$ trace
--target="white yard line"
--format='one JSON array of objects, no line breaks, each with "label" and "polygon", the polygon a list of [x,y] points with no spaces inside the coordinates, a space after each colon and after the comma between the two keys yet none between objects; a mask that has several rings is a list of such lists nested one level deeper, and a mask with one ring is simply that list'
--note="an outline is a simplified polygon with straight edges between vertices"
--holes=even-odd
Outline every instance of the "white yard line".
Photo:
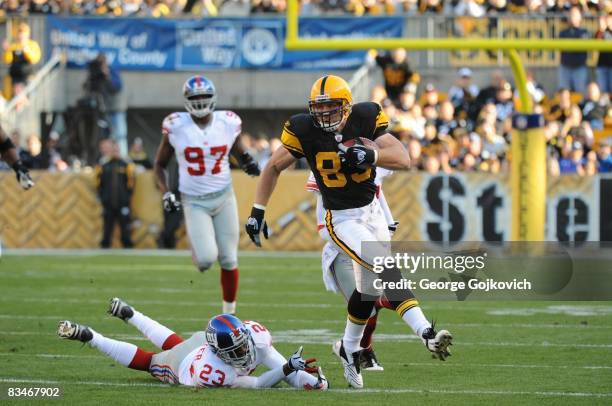
[{"label": "white yard line", "polygon": [[[612,397],[612,393],[582,392],[560,392],[538,391],[468,390],[449,390],[414,388],[382,389],[372,388],[366,388],[361,390],[345,389],[331,389],[328,391],[332,393],[355,394],[372,394],[370,393],[393,394],[411,393],[420,394],[461,395],[497,395],[520,396],[572,397],[581,397],[604,398]],[[171,388],[171,385],[156,383],[133,382],[133,383],[91,381],[70,381],[48,380],[29,379],[6,377],[0,377],[0,382],[5,383],[39,384],[42,385],[82,385],[97,386],[120,387],[148,387]],[[292,388],[282,388],[280,389],[268,389],[272,391],[280,390],[291,391],[296,390]]]},{"label": "white yard line", "polygon": [[[534,364],[493,364],[463,363],[449,362],[444,364],[444,368],[454,367],[463,368],[504,368],[543,369],[571,369],[600,370],[612,370],[612,366],[600,365],[556,365]],[[22,357],[34,358],[86,359],[106,359],[107,357],[101,354],[97,355],[60,354],[40,353],[33,354],[29,353],[15,353],[9,352],[7,353],[0,353],[0,357]],[[435,362],[418,362],[384,361],[384,365],[398,365],[439,368],[441,363]]]},{"label": "white yard line", "polygon": [[[334,308],[347,307],[340,304],[334,305],[322,303],[320,304],[314,303],[280,303],[246,302],[241,301],[238,305],[246,307],[259,307],[282,308]],[[37,298],[20,298],[20,302],[41,303],[49,303],[100,304],[108,304],[108,300],[84,299],[56,298]],[[191,306],[219,306],[219,302],[190,301],[164,300],[139,300],[139,304],[156,305],[162,305]],[[0,302],[15,302],[14,298],[4,296],[0,298]]]},{"label": "white yard line", "polygon": [[[4,249],[2,254],[8,256],[78,256],[82,257],[101,256],[132,256],[155,257],[191,257],[191,252],[187,250],[140,249],[133,249],[129,250],[121,249]],[[239,257],[264,257],[279,257],[283,258],[298,257],[302,258],[307,257],[321,257],[321,251],[268,251],[259,250],[255,251],[240,251]]]},{"label": "white yard line", "polygon": [[[338,338],[340,333],[335,331],[331,331],[326,329],[319,329],[317,330],[296,330],[278,331],[272,334],[274,342],[281,343],[293,343],[297,342],[302,343],[328,345]],[[551,348],[574,348],[597,349],[612,349],[612,344],[566,344],[542,342],[527,343],[505,342],[466,342],[460,341],[455,345],[460,346],[503,347],[528,347]],[[381,333],[376,335],[376,341],[381,342],[397,342],[418,341],[417,336],[406,334],[387,334]],[[54,332],[50,331],[46,334],[40,331],[0,331],[0,336],[39,336],[44,335],[55,336]],[[149,341],[142,336],[122,334],[111,334],[113,338],[125,340]],[[187,337],[195,332],[183,332],[182,334]]]},{"label": "white yard line", "polygon": [[[545,328],[556,329],[576,329],[580,330],[603,329],[607,330],[612,329],[612,325],[608,326],[602,325],[563,324],[529,323],[508,323],[504,324],[498,323],[444,323],[444,327],[473,328],[501,328],[505,329],[510,328],[526,328],[541,329]],[[261,318],[256,320],[263,323],[285,323],[308,324],[323,324],[344,326],[345,320],[311,319],[273,319]],[[64,315],[40,315],[0,314],[0,320],[55,320],[59,321],[67,317]],[[205,318],[187,317],[160,317],[155,319],[159,321],[186,322],[201,322],[206,321]],[[388,325],[407,326],[404,322],[379,321],[379,325]],[[110,320],[110,316],[106,316],[102,314],[96,320]],[[91,321],[91,315],[85,316]],[[243,303],[239,302],[239,305]]]}]

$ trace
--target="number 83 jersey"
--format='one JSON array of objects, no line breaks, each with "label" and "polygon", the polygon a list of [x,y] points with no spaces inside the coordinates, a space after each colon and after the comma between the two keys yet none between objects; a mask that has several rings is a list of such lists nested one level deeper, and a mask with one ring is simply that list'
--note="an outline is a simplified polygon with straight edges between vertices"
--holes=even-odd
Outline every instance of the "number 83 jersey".
[{"label": "number 83 jersey", "polygon": [[[314,175],[317,184],[322,196],[324,208],[332,210],[341,210],[362,207],[372,202],[376,192],[376,186],[374,182],[376,173],[374,167],[361,171],[343,165],[338,154],[338,142],[333,133],[326,132],[315,126],[310,114],[299,114],[291,117],[289,121],[285,123],[281,138],[283,145],[294,157],[306,159]],[[355,103],[344,127],[340,133],[342,137],[342,142],[359,137],[373,140],[385,133],[388,125],[388,118],[378,103],[371,102]]]},{"label": "number 83 jersey", "polygon": [[162,125],[162,133],[168,136],[168,140],[174,149],[179,169],[179,191],[187,195],[198,196],[223,190],[231,184],[231,176],[228,155],[236,139],[241,131],[241,120],[238,115],[230,111],[214,111],[210,121],[206,127],[202,128],[195,123],[189,113],[183,112],[174,113],[165,118]]}]

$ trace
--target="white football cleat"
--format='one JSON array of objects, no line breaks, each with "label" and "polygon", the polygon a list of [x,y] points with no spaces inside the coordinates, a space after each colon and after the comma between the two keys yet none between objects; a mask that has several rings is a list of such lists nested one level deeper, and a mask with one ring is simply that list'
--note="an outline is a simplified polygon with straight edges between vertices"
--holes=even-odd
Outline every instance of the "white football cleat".
[{"label": "white football cleat", "polygon": [[[358,389],[363,388],[363,379],[361,374],[360,361],[360,355],[361,351],[354,352],[348,357],[346,353],[342,341],[338,341],[331,347],[334,352],[340,359],[344,368],[344,376],[350,387]],[[341,345],[337,348],[338,343]]]},{"label": "white football cleat", "polygon": [[451,356],[449,348],[452,344],[452,336],[450,332],[446,330],[441,330],[438,332],[435,331],[433,326],[428,328],[423,332],[422,337],[423,342],[428,350],[436,357],[442,361],[445,361],[447,357]]}]

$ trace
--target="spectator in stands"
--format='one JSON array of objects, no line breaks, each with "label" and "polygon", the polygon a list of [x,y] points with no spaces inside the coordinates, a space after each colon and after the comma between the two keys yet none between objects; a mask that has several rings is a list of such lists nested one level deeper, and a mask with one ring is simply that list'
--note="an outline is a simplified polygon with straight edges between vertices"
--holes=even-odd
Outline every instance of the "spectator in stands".
[{"label": "spectator in stands", "polygon": [[[612,52],[599,52],[596,71],[598,83],[602,92],[607,93],[612,93]],[[595,38],[607,41],[612,41],[612,13],[608,13],[608,16],[600,16],[599,21],[599,28],[595,36]]]},{"label": "spectator in stands", "polygon": [[514,108],[513,93],[512,88],[509,82],[503,81],[497,90],[495,99],[495,103],[497,114],[497,122],[504,122],[507,118],[511,118]]},{"label": "spectator in stands", "polygon": [[24,14],[28,9],[27,2],[23,1],[15,0],[7,0],[2,3],[2,10],[7,14]]},{"label": "spectator in stands", "polygon": [[455,109],[455,118],[466,119],[471,104],[473,103],[477,96],[479,91],[478,86],[472,83],[472,70],[466,67],[459,69],[457,83],[449,89],[448,96]]},{"label": "spectator in stands", "polygon": [[563,88],[559,90],[557,97],[558,99],[557,103],[552,105],[549,112],[547,119],[550,121],[558,121],[563,122],[570,115],[572,104],[571,96],[571,92],[567,88]]},{"label": "spectator in stands", "polygon": [[485,105],[490,103],[494,103],[497,93],[499,88],[505,81],[502,71],[495,71],[491,73],[490,85],[480,90],[476,99],[472,105],[471,110],[469,116],[473,122],[479,114],[481,110]]},{"label": "spectator in stands", "polygon": [[404,92],[416,93],[416,88],[420,79],[419,75],[412,70],[409,64],[406,49],[400,48],[392,51],[379,54],[376,50],[371,50],[368,54],[368,63],[374,62],[382,69],[384,78],[384,85],[387,97],[398,106],[400,102],[400,95]]},{"label": "spectator in stands", "polygon": [[571,137],[568,137],[563,146],[561,152],[561,156],[559,160],[559,168],[561,174],[577,174],[581,176],[584,175],[583,158],[584,153],[582,144],[577,141],[572,141]]},{"label": "spectator in stands", "polygon": [[32,135],[28,136],[26,141],[27,145],[26,149],[20,151],[20,158],[24,165],[29,169],[43,169],[43,163],[41,153],[42,149],[42,145],[40,140],[37,135]]},{"label": "spectator in stands", "polygon": [[453,9],[453,13],[458,16],[466,16],[478,18],[483,17],[485,14],[486,10],[481,1],[473,0],[458,0],[457,3]]},{"label": "spectator in stands", "polygon": [[56,132],[51,132],[48,139],[46,148],[48,159],[49,164],[48,169],[52,172],[62,172],[67,171],[69,167],[66,161],[62,157],[61,149],[59,145],[59,141],[60,135]]},{"label": "spectator in stands", "polygon": [[608,173],[612,172],[612,138],[607,138],[609,139],[604,140],[600,143],[599,148],[597,155],[598,159],[598,169],[600,173]]},{"label": "spectator in stands", "polygon": [[11,41],[4,41],[3,45],[4,51],[4,62],[9,65],[9,75],[11,79],[12,93],[8,98],[18,95],[23,91],[27,83],[29,76],[34,72],[33,65],[37,64],[41,58],[41,51],[38,43],[30,38],[30,28],[28,24],[24,23],[20,23],[17,27],[16,37]]},{"label": "spectator in stands", "polygon": [[582,143],[583,147],[590,147],[594,140],[594,135],[588,122],[582,120],[582,114],[580,108],[575,105],[570,108],[570,115],[563,124],[561,131],[561,136],[570,136]]},{"label": "spectator in stands", "polygon": [[102,119],[110,121],[110,134],[117,142],[121,153],[124,157],[128,155],[126,114],[127,105],[122,93],[122,82],[119,73],[109,65],[105,54],[101,52],[88,64],[88,76],[84,84],[84,88],[93,106],[97,107],[97,112]]},{"label": "spectator in stands", "polygon": [[136,137],[133,142],[130,149],[129,153],[129,157],[132,162],[138,167],[145,169],[152,169],[153,166],[143,146],[143,141],[141,137]]},{"label": "spectator in stands", "polygon": [[582,111],[582,115],[585,120],[588,121],[592,129],[597,130],[603,129],[605,116],[607,115],[609,107],[608,97],[602,97],[598,84],[595,82],[591,82],[587,88],[587,92],[583,100],[579,105]]},{"label": "spectator in stands", "polygon": [[439,116],[436,121],[436,126],[439,137],[452,136],[454,132],[461,124],[455,119],[455,113],[453,105],[448,99],[440,104],[440,109]]},{"label": "spectator in stands", "polygon": [[58,14],[62,11],[62,7],[58,1],[50,0],[32,0],[29,5],[29,10],[27,11],[31,14]]},{"label": "spectator in stands", "polygon": [[444,0],[418,0],[417,5],[418,3],[418,8],[421,13],[436,13],[441,14],[444,10]]},{"label": "spectator in stands", "polygon": [[[588,71],[586,63],[587,59],[587,52],[561,52],[561,62],[559,68],[559,88],[568,88],[573,91],[583,93],[586,89],[588,77]],[[568,19],[569,27],[560,32],[560,38],[567,39],[585,39],[589,37],[588,31],[581,27],[582,21],[582,15],[579,7],[572,7],[569,12]]]},{"label": "spectator in stands", "polygon": [[123,160],[120,153],[119,147],[116,143],[111,141],[112,150],[107,162],[101,165],[96,168],[98,191],[103,208],[103,237],[101,243],[101,248],[110,248],[111,244],[112,233],[114,228],[115,222],[119,222],[120,227],[122,244],[124,248],[130,248],[133,246],[130,233],[131,214],[130,203],[135,181],[134,172],[134,165]]}]

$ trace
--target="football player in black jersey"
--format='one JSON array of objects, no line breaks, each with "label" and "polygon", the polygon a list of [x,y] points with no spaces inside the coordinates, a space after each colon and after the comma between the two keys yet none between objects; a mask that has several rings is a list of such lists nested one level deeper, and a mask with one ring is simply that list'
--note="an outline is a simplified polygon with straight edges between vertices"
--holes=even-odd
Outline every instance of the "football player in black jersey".
[{"label": "football player in black jersey", "polygon": [[[398,269],[386,269],[380,273],[374,273],[373,260],[374,253],[388,255],[390,236],[384,215],[375,196],[376,188],[374,182],[376,166],[394,170],[404,170],[410,167],[409,156],[402,144],[386,131],[388,120],[378,103],[366,102],[353,104],[350,88],[344,80],[338,76],[328,75],[317,80],[312,87],[309,100],[309,113],[292,116],[284,126],[281,138],[284,147],[274,153],[263,171],[257,187],[254,205],[246,225],[246,231],[257,246],[261,246],[260,231],[267,239],[267,226],[264,220],[265,209],[281,172],[301,157],[306,159],[316,179],[326,211],[326,227],[333,242],[353,260],[356,288],[348,302],[348,314],[345,331],[339,352],[347,382],[354,388],[363,388],[359,361],[361,349],[359,345],[367,320],[372,313],[376,299],[383,295],[383,290],[375,288],[374,280],[380,279],[387,282],[398,282],[403,278]],[[450,354],[448,350],[452,337],[446,329],[436,332],[424,315],[413,293],[408,289],[385,289],[384,294],[398,314],[422,340],[429,350],[443,360]],[[358,138],[365,138],[374,141],[378,149],[366,147]],[[363,241],[373,242],[374,249],[362,252]],[[348,148],[342,144],[350,140],[358,141]]]},{"label": "football player in black jersey", "polygon": [[0,158],[10,165],[16,173],[17,180],[20,184],[22,188],[26,190],[31,188],[34,184],[27,168],[22,163],[17,154],[16,147],[8,136],[0,126]]}]

